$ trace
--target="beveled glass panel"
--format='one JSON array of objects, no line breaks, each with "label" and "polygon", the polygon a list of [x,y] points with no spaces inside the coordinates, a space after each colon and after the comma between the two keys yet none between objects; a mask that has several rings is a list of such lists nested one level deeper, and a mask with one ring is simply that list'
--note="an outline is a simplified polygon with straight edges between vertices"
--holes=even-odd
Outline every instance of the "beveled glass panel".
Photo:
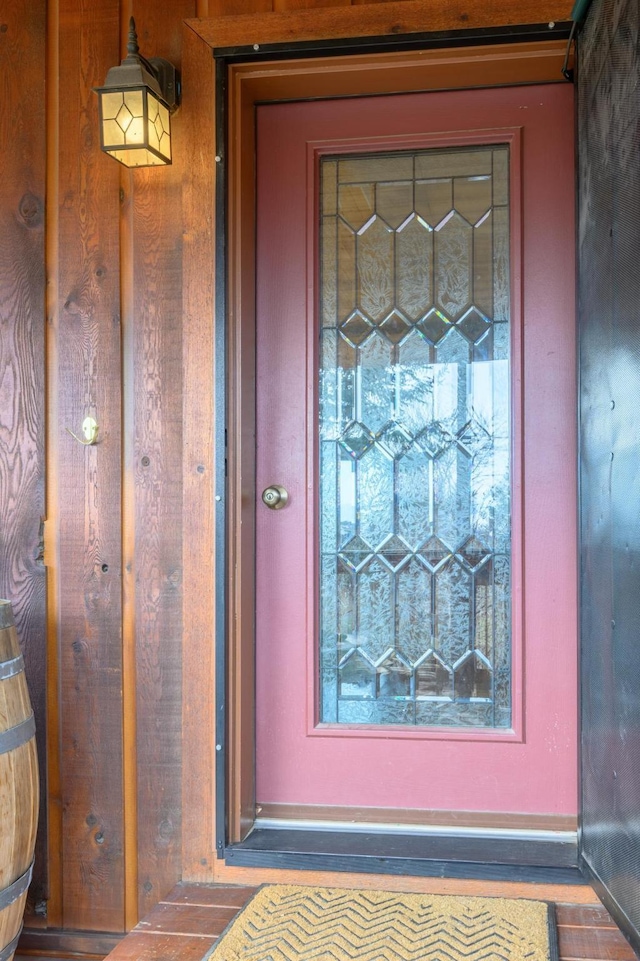
[{"label": "beveled glass panel", "polygon": [[379,699],[391,697],[395,700],[409,699],[411,695],[412,677],[411,664],[397,652],[389,652],[388,656],[381,661],[377,668],[377,689],[376,694]]},{"label": "beveled glass panel", "polygon": [[415,671],[419,670],[417,666],[424,655],[425,646],[433,643],[432,609],[433,605],[431,575],[424,565],[414,556],[398,572],[396,578],[396,598],[399,635],[402,639],[400,651]]},{"label": "beveled glass panel", "polygon": [[[357,631],[356,641],[359,649],[366,653],[372,660],[377,661],[389,646],[389,637],[393,635],[394,608],[393,595],[394,578],[387,568],[376,558],[364,567],[358,576],[356,600],[358,608]],[[366,637],[366,647],[361,642]]]},{"label": "beveled glass panel", "polygon": [[492,213],[488,212],[475,226],[474,233],[474,256],[473,260],[474,272],[473,281],[475,306],[488,317],[492,317],[493,311],[493,272],[494,250],[493,221]]},{"label": "beveled glass panel", "polygon": [[337,236],[337,221],[335,216],[325,216],[322,225],[322,261],[321,265],[322,289],[321,293],[322,311],[322,316],[321,320],[323,327],[329,329],[334,322],[337,312],[337,255],[338,251]]},{"label": "beveled glass panel", "polygon": [[396,384],[397,402],[403,413],[403,424],[413,438],[417,437],[427,421],[431,419],[433,407],[434,383],[434,370],[430,360],[430,347],[428,342],[418,329],[415,327],[399,348],[396,355],[398,360]]},{"label": "beveled glass panel", "polygon": [[[339,184],[352,183],[367,183],[376,184],[380,182],[388,182],[407,180],[413,180],[414,176],[413,167],[413,157],[409,154],[377,154],[372,156],[360,157],[344,157],[338,158],[338,180]],[[323,159],[323,167],[328,162]]]},{"label": "beveled glass panel", "polygon": [[324,166],[325,172],[324,185],[322,199],[322,213],[326,216],[336,215],[337,210],[337,195],[338,191],[337,174],[337,161],[333,160],[326,160]]},{"label": "beveled glass panel", "polygon": [[413,445],[398,461],[397,484],[396,494],[397,498],[397,528],[401,536],[416,550],[424,540],[425,529],[432,528],[434,516],[431,495],[433,488],[433,463],[431,457]]},{"label": "beveled glass panel", "polygon": [[493,318],[495,323],[509,321],[509,267],[510,263],[509,250],[509,223],[508,210],[504,208],[495,208],[493,216],[494,220],[493,265],[494,291],[494,305]]},{"label": "beveled glass panel", "polygon": [[376,186],[376,213],[392,228],[397,229],[410,217],[414,210],[413,189],[413,181],[405,182],[379,183]]},{"label": "beveled glass panel", "polygon": [[356,250],[356,234],[342,218],[337,218],[337,225],[337,268],[336,281],[338,308],[338,318],[343,321],[350,315],[356,306],[356,264],[355,260]]},{"label": "beveled glass panel", "polygon": [[375,548],[381,545],[389,531],[394,525],[394,460],[376,443],[361,459],[358,465],[358,493],[362,498],[362,492],[366,491],[366,509],[362,510],[362,502],[358,512],[359,528],[364,539]]},{"label": "beveled glass panel", "polygon": [[416,213],[420,216],[434,229],[446,219],[453,209],[453,180],[449,179],[437,179],[426,181],[417,181],[414,186]]},{"label": "beveled glass panel", "polygon": [[339,215],[353,230],[358,231],[370,220],[374,212],[374,195],[373,184],[356,184],[352,185],[342,185],[339,189]]},{"label": "beveled glass panel", "polygon": [[435,245],[435,253],[436,303],[448,318],[455,321],[470,304],[472,287],[472,266],[473,228],[461,215],[454,211],[449,217],[436,228]]},{"label": "beveled glass panel", "polygon": [[320,627],[319,698],[321,722],[350,724],[505,728],[511,724],[510,531],[509,150],[498,145],[323,158],[321,162],[319,456]]},{"label": "beveled glass panel", "polygon": [[[416,179],[446,178],[452,180],[458,177],[470,177],[492,174],[493,148],[474,147],[457,149],[453,148],[443,150],[437,149],[423,151],[415,155],[415,175]],[[496,148],[504,155],[509,154],[505,148]]]},{"label": "beveled glass panel", "polygon": [[454,209],[472,225],[476,225],[481,218],[490,211],[492,203],[492,177],[486,176],[461,177],[454,179]]},{"label": "beveled glass panel", "polygon": [[433,291],[433,231],[425,221],[414,213],[399,228],[396,234],[396,277],[398,305],[406,315],[414,321],[422,317],[428,310],[432,303]]},{"label": "beveled glass panel", "polygon": [[380,321],[390,312],[394,305],[395,270],[394,259],[394,232],[380,217],[374,216],[358,232],[356,267],[359,305],[362,311],[374,321]]}]

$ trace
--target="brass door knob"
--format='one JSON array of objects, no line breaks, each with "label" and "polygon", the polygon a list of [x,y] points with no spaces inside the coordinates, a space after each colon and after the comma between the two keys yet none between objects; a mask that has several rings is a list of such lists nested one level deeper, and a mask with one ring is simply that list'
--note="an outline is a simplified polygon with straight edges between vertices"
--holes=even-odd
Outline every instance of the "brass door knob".
[{"label": "brass door knob", "polygon": [[279,485],[271,485],[262,492],[262,501],[267,507],[273,510],[278,510],[284,508],[288,501],[289,495],[285,488]]}]

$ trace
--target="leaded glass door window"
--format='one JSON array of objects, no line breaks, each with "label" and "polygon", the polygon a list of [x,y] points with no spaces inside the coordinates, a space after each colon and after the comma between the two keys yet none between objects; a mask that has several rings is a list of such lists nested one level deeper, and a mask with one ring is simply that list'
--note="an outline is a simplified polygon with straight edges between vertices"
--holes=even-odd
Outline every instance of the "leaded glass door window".
[{"label": "leaded glass door window", "polygon": [[495,145],[323,158],[320,165],[321,238],[320,313],[321,318],[320,423],[320,596],[321,720],[327,723],[507,727],[511,726],[510,527],[510,415],[509,146]]}]

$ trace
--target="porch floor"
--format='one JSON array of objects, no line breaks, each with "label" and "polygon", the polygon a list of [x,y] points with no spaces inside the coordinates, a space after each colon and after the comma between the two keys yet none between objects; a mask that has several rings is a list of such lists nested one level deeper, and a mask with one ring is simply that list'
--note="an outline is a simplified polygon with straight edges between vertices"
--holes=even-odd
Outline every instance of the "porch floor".
[{"label": "porch floor", "polygon": [[[246,886],[180,884],[108,954],[108,961],[200,961],[257,888]],[[560,961],[636,961],[635,954],[604,907],[599,904],[581,904],[556,901]],[[544,897],[544,892],[537,893],[535,884],[529,890],[518,895],[531,898]]]}]

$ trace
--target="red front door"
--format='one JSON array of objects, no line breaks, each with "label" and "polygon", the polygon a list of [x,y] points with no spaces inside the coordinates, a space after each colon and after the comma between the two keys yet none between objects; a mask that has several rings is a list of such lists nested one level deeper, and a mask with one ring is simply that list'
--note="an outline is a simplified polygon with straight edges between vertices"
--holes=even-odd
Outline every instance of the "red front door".
[{"label": "red front door", "polygon": [[570,85],[548,85],[258,107],[257,428],[257,490],[280,484],[290,495],[283,510],[257,504],[257,803],[569,815],[577,811],[577,757],[573,145],[573,103]]}]

